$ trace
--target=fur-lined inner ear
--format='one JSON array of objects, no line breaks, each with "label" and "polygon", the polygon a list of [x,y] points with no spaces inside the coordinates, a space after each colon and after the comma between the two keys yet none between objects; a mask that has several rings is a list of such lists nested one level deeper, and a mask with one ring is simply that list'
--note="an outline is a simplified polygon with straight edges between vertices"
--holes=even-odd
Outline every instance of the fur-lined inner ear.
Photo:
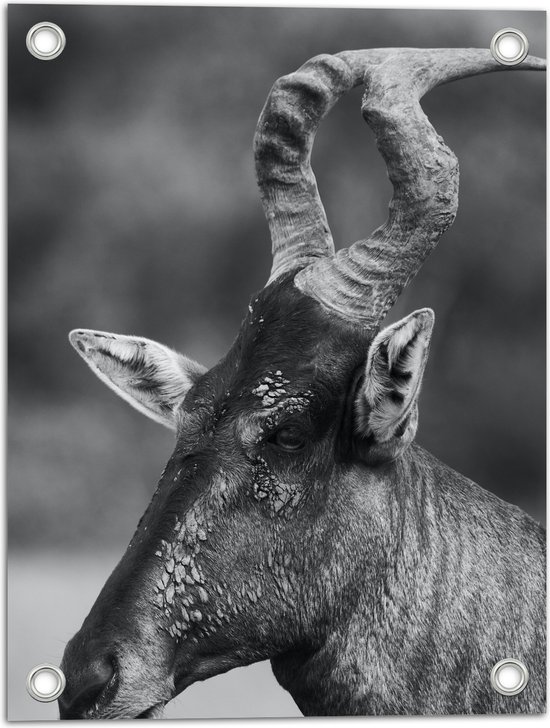
[{"label": "fur-lined inner ear", "polygon": [[416,404],[427,359],[435,315],[431,309],[421,309],[381,331],[372,342],[367,359],[364,382],[356,398],[356,431],[365,437],[369,437],[378,443],[388,442],[392,437],[400,437],[407,429],[408,441],[412,440],[416,430],[409,432],[408,420]]},{"label": "fur-lined inner ear", "polygon": [[144,338],[83,329],[70,331],[69,341],[98,377],[120,396],[145,415],[172,429],[176,429],[175,411],[189,389],[205,373],[206,368],[161,344]]}]

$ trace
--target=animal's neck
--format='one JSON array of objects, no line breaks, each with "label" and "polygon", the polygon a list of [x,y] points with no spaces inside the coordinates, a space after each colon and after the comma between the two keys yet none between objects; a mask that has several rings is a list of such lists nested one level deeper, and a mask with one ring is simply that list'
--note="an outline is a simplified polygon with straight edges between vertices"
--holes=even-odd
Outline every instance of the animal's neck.
[{"label": "animal's neck", "polygon": [[[408,454],[380,471],[371,484],[367,473],[356,472],[346,482],[350,502],[348,514],[353,524],[337,524],[331,535],[333,555],[331,573],[323,574],[313,587],[313,604],[323,600],[328,613],[320,616],[315,625],[312,642],[271,661],[276,677],[291,693],[304,714],[326,715],[398,713],[419,677],[409,668],[416,663],[423,670],[433,661],[435,635],[444,633],[442,605],[448,601],[449,579],[458,580],[460,569],[452,574],[454,554],[450,553],[447,525],[450,517],[446,500],[440,493],[442,475],[467,482],[418,448],[411,448]],[[387,692],[387,685],[401,686],[402,693],[396,696]],[[362,497],[361,488],[370,489],[369,498]]]}]

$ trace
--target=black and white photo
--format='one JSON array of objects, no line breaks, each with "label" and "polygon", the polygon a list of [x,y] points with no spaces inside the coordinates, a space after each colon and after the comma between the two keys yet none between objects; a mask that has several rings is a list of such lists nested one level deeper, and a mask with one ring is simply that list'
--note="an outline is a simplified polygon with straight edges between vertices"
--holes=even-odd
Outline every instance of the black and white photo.
[{"label": "black and white photo", "polygon": [[[545,113],[545,13],[497,11],[10,5],[8,16],[8,335],[8,716],[11,720],[539,713],[545,712]],[[65,681],[57,703],[35,703],[25,691],[26,674],[42,663],[60,667]],[[59,25],[67,41],[56,57],[44,62],[25,47],[27,30],[43,19]],[[495,57],[495,32],[528,41],[529,55],[510,65]],[[28,626],[37,599],[43,606],[44,620]],[[518,687],[505,682],[515,669]]]}]

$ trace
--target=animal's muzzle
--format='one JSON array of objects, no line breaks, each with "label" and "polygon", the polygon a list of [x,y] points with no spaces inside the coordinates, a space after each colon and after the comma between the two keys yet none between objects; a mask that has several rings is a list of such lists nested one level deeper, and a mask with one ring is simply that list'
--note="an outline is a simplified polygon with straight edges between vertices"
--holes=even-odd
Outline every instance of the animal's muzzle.
[{"label": "animal's muzzle", "polygon": [[101,655],[88,653],[90,658],[86,659],[81,658],[73,664],[70,658],[64,662],[64,671],[67,679],[65,692],[59,697],[60,719],[82,719],[90,716],[100,703],[109,701],[108,693],[115,693],[117,671],[115,658],[108,654]]}]

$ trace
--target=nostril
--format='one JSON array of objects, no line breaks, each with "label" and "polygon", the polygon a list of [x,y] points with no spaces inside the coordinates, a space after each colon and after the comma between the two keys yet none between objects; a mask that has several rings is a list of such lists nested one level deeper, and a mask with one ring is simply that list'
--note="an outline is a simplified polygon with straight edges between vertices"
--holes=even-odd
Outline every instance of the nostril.
[{"label": "nostril", "polygon": [[115,662],[113,657],[107,655],[107,657],[97,660],[92,661],[92,670],[94,671],[96,680],[105,686],[112,678],[115,672]]},{"label": "nostril", "polygon": [[61,718],[65,719],[78,718],[94,707],[105,689],[113,683],[116,672],[116,664],[114,658],[107,656],[100,658],[95,658],[86,663],[84,667],[73,671],[72,674],[67,675],[67,683],[65,691],[59,699]]}]

